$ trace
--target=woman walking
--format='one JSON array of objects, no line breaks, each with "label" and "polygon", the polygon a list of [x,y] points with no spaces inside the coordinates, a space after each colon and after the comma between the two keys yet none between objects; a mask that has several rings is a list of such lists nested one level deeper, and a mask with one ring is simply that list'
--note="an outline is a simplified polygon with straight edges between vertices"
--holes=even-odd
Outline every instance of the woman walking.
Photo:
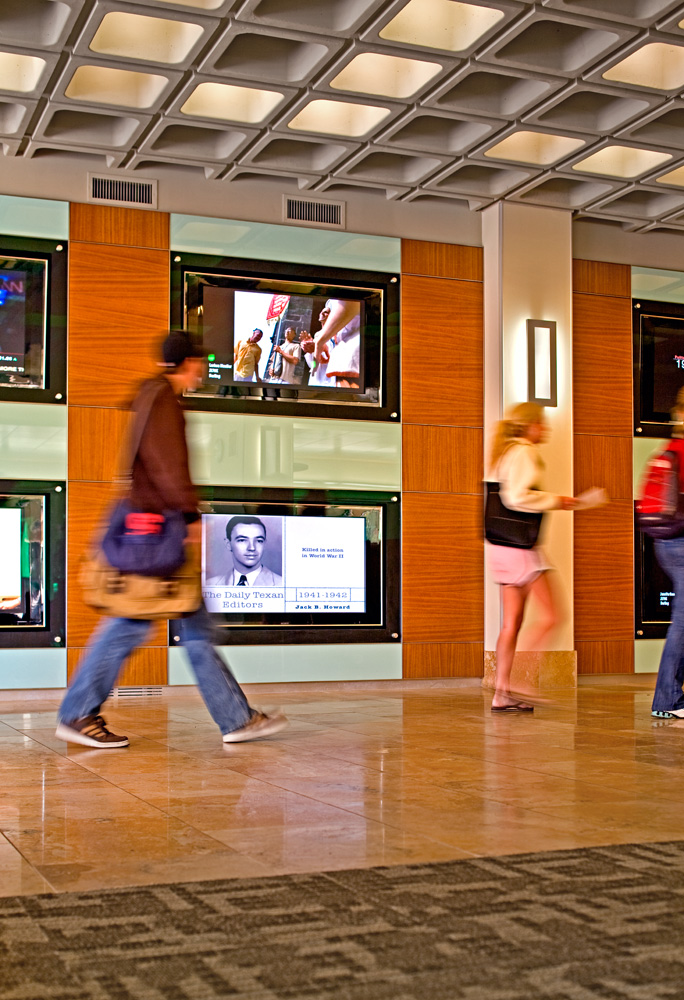
[{"label": "woman walking", "polygon": [[[510,677],[518,638],[528,598],[532,595],[538,605],[539,615],[528,635],[528,648],[540,649],[559,622],[557,603],[547,572],[551,567],[539,546],[520,548],[498,544],[488,544],[488,561],[494,580],[502,586],[503,622],[496,646],[496,685],[491,708],[495,712],[533,711],[533,706],[514,697],[510,690]],[[557,509],[572,510],[577,506],[575,498],[556,495],[542,490],[544,466],[539,447],[549,436],[542,406],[527,401],[514,407],[507,418],[497,424],[491,445],[490,466],[491,477],[499,481],[500,497],[505,507],[517,511],[536,513]]]}]

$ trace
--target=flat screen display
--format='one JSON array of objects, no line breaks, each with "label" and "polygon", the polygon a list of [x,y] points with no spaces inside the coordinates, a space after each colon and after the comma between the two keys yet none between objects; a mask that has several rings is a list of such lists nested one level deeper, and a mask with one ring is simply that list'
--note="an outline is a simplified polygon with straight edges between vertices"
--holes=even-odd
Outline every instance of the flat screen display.
[{"label": "flat screen display", "polygon": [[653,539],[637,531],[635,568],[636,588],[636,622],[637,638],[663,638],[671,621],[672,609],[675,593],[671,578],[661,567],[656,557]]},{"label": "flat screen display", "polygon": [[204,544],[203,587],[206,607],[213,613],[271,613],[289,616],[341,613],[364,614],[366,610],[366,532],[380,539],[380,511],[376,509],[361,509],[349,507],[339,512],[339,516],[212,514],[203,517]]},{"label": "flat screen display", "polygon": [[0,256],[0,383],[35,389],[45,387],[45,352],[47,321],[47,261],[16,257]]},{"label": "flat screen display", "polygon": [[[387,493],[351,491],[305,491],[228,487],[204,487],[202,492],[202,586],[204,602],[217,628],[218,642],[228,644],[351,642],[384,642],[399,638],[400,554],[400,498]],[[171,644],[176,640],[171,626]]]},{"label": "flat screen display", "polygon": [[382,406],[384,336],[386,303],[384,289],[360,284],[278,279],[266,276],[204,273],[187,270],[184,275],[185,326],[201,341],[208,358],[206,379],[192,395],[260,400],[296,400],[303,403],[359,405],[376,408]]},{"label": "flat screen display", "polygon": [[0,563],[0,629],[23,627],[45,627],[46,557],[44,535],[45,518],[44,514],[45,496],[39,495],[9,496],[0,494],[0,549],[2,556]]}]

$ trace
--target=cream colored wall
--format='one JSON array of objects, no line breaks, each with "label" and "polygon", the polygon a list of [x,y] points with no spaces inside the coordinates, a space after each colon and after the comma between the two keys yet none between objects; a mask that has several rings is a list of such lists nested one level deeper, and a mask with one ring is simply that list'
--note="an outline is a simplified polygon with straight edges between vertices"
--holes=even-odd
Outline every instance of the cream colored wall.
[{"label": "cream colored wall", "polygon": [[[570,213],[508,203],[485,209],[483,216],[485,271],[485,410],[488,434],[495,419],[510,406],[527,399],[527,366],[526,319],[551,320],[557,322],[557,353],[558,407],[547,407],[547,417],[551,430],[551,441],[542,448],[547,467],[546,486],[553,492],[570,495],[573,488],[572,365],[572,230]],[[555,650],[572,650],[574,645],[572,597],[573,585],[573,554],[572,515],[560,512],[546,518],[545,548],[551,561],[558,571],[555,575],[563,604],[564,622],[550,646]],[[486,585],[485,650],[493,650],[498,630],[498,590],[489,578]],[[524,632],[519,648],[525,650]]]}]

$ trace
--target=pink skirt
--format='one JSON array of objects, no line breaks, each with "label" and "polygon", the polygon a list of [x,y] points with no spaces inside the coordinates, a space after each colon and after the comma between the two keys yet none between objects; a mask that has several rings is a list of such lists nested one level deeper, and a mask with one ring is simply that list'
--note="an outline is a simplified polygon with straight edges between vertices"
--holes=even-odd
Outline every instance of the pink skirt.
[{"label": "pink skirt", "polygon": [[509,585],[521,587],[533,582],[541,573],[551,568],[549,563],[540,547],[529,549],[522,549],[486,543],[488,564],[495,582],[504,585]]}]

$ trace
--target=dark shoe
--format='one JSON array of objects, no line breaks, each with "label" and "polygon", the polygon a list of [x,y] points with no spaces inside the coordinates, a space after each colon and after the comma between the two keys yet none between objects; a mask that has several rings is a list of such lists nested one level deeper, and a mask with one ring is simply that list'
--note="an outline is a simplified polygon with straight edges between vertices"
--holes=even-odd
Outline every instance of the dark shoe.
[{"label": "dark shoe", "polygon": [[105,721],[101,715],[91,715],[69,723],[59,722],[55,735],[59,739],[89,747],[94,747],[110,749],[129,747],[129,741],[127,737],[114,734],[107,729]]},{"label": "dark shoe", "polygon": [[257,711],[248,722],[240,728],[223,735],[223,743],[236,743],[250,741],[271,735],[285,728],[289,724],[287,719],[281,712],[270,716]]}]

